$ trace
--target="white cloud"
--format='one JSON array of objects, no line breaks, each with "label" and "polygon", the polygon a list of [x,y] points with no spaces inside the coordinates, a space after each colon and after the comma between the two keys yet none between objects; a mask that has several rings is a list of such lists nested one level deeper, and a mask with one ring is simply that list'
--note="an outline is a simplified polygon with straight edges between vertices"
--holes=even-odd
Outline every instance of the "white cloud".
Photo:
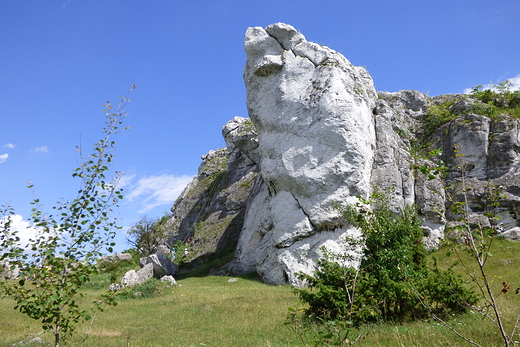
[{"label": "white cloud", "polygon": [[[519,91],[520,89],[520,74],[516,76],[505,80],[509,80],[512,84],[510,91]],[[495,90],[495,83],[489,83],[484,85],[483,85],[482,89],[484,90],[488,89],[493,90]],[[464,90],[464,94],[469,94],[473,88],[467,88],[465,89]]]},{"label": "white cloud", "polygon": [[0,157],[0,163],[2,163],[6,161],[8,159],[9,155],[10,154],[1,154]]},{"label": "white cloud", "polygon": [[520,90],[520,74],[514,77],[509,79],[513,84],[513,88],[512,86],[511,90],[516,91]]},{"label": "white cloud", "polygon": [[8,143],[6,144],[2,147],[9,149],[13,149],[17,146],[11,143]]},{"label": "white cloud", "polygon": [[117,188],[120,189],[121,189],[131,184],[131,182],[135,177],[137,175],[133,174],[123,174],[117,183]]},{"label": "white cloud", "polygon": [[[17,235],[20,239],[20,244],[23,248],[29,243],[29,239],[34,239],[37,233],[37,229],[31,226],[31,224],[27,221],[25,221],[21,215],[16,214],[11,216],[11,222],[10,231],[18,231]],[[5,222],[7,217],[3,217],[5,218],[0,219],[0,225],[3,225]]]},{"label": "white cloud", "polygon": [[38,147],[33,150],[34,153],[47,153],[49,152],[48,147],[49,146],[40,146],[42,147]]},{"label": "white cloud", "polygon": [[142,203],[143,207],[138,213],[144,213],[149,211],[155,207],[167,204],[172,204],[186,186],[194,177],[185,175],[178,177],[171,175],[164,174],[162,175],[145,177],[138,180],[138,182],[129,189],[126,198],[131,202],[135,201],[139,198],[143,199]]}]

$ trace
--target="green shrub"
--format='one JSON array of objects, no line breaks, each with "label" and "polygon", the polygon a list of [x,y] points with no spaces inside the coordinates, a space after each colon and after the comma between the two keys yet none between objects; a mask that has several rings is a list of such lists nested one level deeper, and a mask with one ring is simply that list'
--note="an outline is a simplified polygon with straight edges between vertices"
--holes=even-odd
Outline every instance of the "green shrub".
[{"label": "green shrub", "polygon": [[157,296],[163,293],[164,283],[159,280],[155,279],[151,279],[141,284],[138,284],[134,286],[127,288],[121,291],[116,294],[116,298],[119,300],[131,299],[140,298],[149,298]]},{"label": "green shrub", "polygon": [[133,261],[129,260],[115,259],[116,260],[109,261],[105,261],[98,265],[98,266],[100,273],[118,273],[123,272],[126,268],[131,267],[135,265]]},{"label": "green shrub", "polygon": [[482,113],[493,118],[501,114],[504,114],[512,116],[516,118],[520,116],[520,91],[512,91],[510,90],[513,84],[508,80],[493,85],[493,89],[486,89],[482,90],[483,86],[482,85],[478,85],[472,88],[471,95],[489,106],[488,109],[488,113]]},{"label": "green shrub", "polygon": [[443,125],[456,118],[457,116],[450,111],[448,107],[452,106],[455,100],[451,100],[438,105],[430,105],[424,119],[425,123],[425,137],[427,137],[434,133],[439,127]]},{"label": "green shrub", "polygon": [[175,259],[173,259],[173,262],[178,265],[181,265],[187,261],[186,257],[184,257],[184,249],[188,248],[189,247],[188,243],[185,242],[181,240],[178,240],[173,246],[172,244],[172,249],[175,249]]},{"label": "green shrub", "polygon": [[361,242],[364,252],[359,269],[343,266],[345,260],[341,255],[333,254],[324,250],[325,255],[318,263],[318,270],[312,276],[301,273],[300,278],[308,282],[310,288],[294,290],[302,301],[308,305],[305,314],[312,319],[320,321],[338,320],[351,322],[353,326],[373,322],[389,321],[404,322],[429,317],[432,313],[438,316],[463,313],[477,301],[475,294],[464,286],[462,279],[449,270],[445,271],[439,270],[435,263],[428,265],[426,261],[427,252],[422,242],[423,235],[416,209],[408,206],[398,215],[392,214],[385,194],[375,191],[372,211],[364,204],[350,207],[344,212],[346,219],[362,231],[363,237]]}]

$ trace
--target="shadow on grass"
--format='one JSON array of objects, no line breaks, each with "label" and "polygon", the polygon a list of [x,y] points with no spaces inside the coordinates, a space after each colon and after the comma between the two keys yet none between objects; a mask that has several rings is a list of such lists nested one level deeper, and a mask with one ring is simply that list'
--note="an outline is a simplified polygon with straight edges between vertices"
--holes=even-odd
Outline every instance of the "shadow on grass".
[{"label": "shadow on grass", "polygon": [[[192,261],[181,264],[179,272],[175,276],[176,280],[180,280],[193,277],[218,276],[221,268],[233,259],[233,251],[217,254],[213,253],[198,257]],[[232,275],[235,277],[251,281],[262,282],[261,278],[256,272],[242,275]]]}]

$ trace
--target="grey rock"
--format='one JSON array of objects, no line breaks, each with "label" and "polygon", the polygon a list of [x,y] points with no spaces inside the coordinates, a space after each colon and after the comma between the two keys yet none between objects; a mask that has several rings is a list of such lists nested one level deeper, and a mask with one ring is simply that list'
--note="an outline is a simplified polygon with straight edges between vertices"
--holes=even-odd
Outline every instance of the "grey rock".
[{"label": "grey rock", "polygon": [[171,248],[166,245],[162,244],[161,244],[157,246],[154,252],[156,254],[160,254],[168,256],[171,254]]},{"label": "grey rock", "polygon": [[172,208],[172,219],[166,224],[169,230],[167,244],[172,245],[178,241],[189,242],[191,265],[196,266],[204,261],[204,255],[209,254],[216,256],[227,254],[235,249],[242,226],[246,207],[250,192],[258,175],[258,166],[255,162],[256,158],[257,137],[252,121],[244,118],[236,117],[223,127],[222,132],[229,147],[210,152],[204,156],[198,174],[177,200]]},{"label": "grey rock", "polygon": [[23,341],[13,344],[13,346],[20,346],[31,345],[38,344],[43,345],[44,342],[43,341],[40,337],[36,337],[32,339],[25,342]]},{"label": "grey rock", "polygon": [[113,283],[109,285],[109,291],[117,291],[122,289],[125,287],[121,284],[117,283]]},{"label": "grey rock", "polygon": [[520,227],[516,226],[512,228],[501,234],[504,238],[517,241],[520,240]]},{"label": "grey rock", "polygon": [[178,265],[173,263],[169,257],[163,254],[152,254],[152,255],[140,259],[139,264],[142,270],[149,265],[152,265],[152,277],[159,279],[164,276],[170,275],[173,276],[177,273],[178,269]]},{"label": "grey rock", "polygon": [[[297,284],[297,271],[313,272],[320,247],[327,243],[331,247],[347,252],[345,244],[341,239],[358,231],[343,222],[335,204],[355,203],[357,194],[367,197],[370,191],[370,177],[375,145],[375,134],[372,113],[377,97],[372,80],[364,68],[353,66],[345,57],[329,48],[308,41],[291,26],[278,23],[265,28],[248,28],[244,41],[247,59],[244,75],[247,92],[247,105],[250,117],[258,134],[258,151],[261,176],[256,193],[249,201],[244,224],[237,247],[235,264],[229,265],[238,272],[255,268],[267,283],[286,283]],[[266,62],[277,62],[277,68],[269,70],[268,74],[258,72]]]},{"label": "grey rock", "polygon": [[155,270],[156,266],[152,263],[148,263],[141,268],[136,273],[138,280],[137,279],[137,284],[141,284],[155,277],[156,278],[155,274]]},{"label": "grey rock", "polygon": [[131,270],[126,273],[121,281],[121,283],[122,287],[131,286],[135,285],[139,283],[139,277],[136,270]]},{"label": "grey rock", "polygon": [[258,151],[258,137],[253,124],[250,119],[240,117],[236,116],[224,126],[222,131],[228,151],[233,152],[236,148],[245,155],[249,161],[248,165],[260,163],[260,157]]},{"label": "grey rock", "polygon": [[120,284],[114,284],[110,285],[109,290],[119,290],[128,287],[134,286],[138,284],[141,284],[153,278],[157,278],[172,277],[178,271],[178,266],[172,263],[170,259],[166,256],[161,254],[154,254],[148,257],[141,258],[140,263],[141,269],[128,271],[120,282]]},{"label": "grey rock", "polygon": [[372,185],[384,190],[391,189],[391,209],[397,213],[407,205],[417,204],[422,223],[422,227],[425,235],[424,242],[427,248],[432,249],[438,246],[444,237],[445,220],[445,192],[441,178],[430,179],[415,168],[423,166],[431,167],[436,165],[431,160],[423,159],[417,159],[412,156],[412,141],[416,141],[416,133],[420,130],[421,118],[427,110],[430,102],[426,96],[417,91],[400,91],[395,93],[381,92],[375,110],[375,128],[377,140],[371,180]]},{"label": "grey rock", "polygon": [[488,163],[488,178],[492,179],[500,177],[510,172],[513,174],[517,171],[520,166],[520,140],[519,121],[515,119],[509,119],[505,119],[497,120],[491,124],[490,130],[491,138],[489,142],[488,154],[489,158]]},{"label": "grey rock", "polygon": [[397,116],[406,116],[415,119],[419,118],[424,112],[426,112],[431,103],[428,97],[421,93],[417,91],[402,90],[394,93],[386,92],[379,92],[378,95],[380,99],[386,101],[396,112]]},{"label": "grey rock", "polygon": [[166,282],[171,282],[169,283],[173,286],[176,286],[177,284],[177,283],[174,277],[170,275],[166,275],[168,276],[164,276],[160,278],[161,281]]},{"label": "grey rock", "polygon": [[371,175],[371,184],[384,190],[393,187],[391,206],[393,210],[397,212],[407,204],[412,204],[415,198],[414,181],[414,174],[412,168],[412,164],[414,160],[410,154],[410,145],[408,139],[410,135],[404,124],[407,124],[406,119],[402,119],[401,115],[384,100],[379,100],[376,107],[375,124],[375,129],[377,141]]},{"label": "grey rock", "polygon": [[483,106],[485,105],[477,99],[471,98],[460,98],[449,108],[452,113],[456,115],[464,115],[468,113],[473,113],[477,112],[478,114],[478,109],[482,109],[488,107],[488,105]]}]

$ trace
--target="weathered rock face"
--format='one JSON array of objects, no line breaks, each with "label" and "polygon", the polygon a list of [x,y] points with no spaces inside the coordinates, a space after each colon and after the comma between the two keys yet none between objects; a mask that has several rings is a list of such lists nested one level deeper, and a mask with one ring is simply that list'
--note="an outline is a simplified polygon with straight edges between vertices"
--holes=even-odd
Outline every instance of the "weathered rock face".
[{"label": "weathered rock face", "polygon": [[309,42],[291,26],[279,23],[263,29],[258,27],[248,29],[245,38],[247,60],[244,76],[247,94],[247,105],[250,117],[258,133],[261,173],[273,199],[282,191],[291,192],[315,228],[331,229],[335,227],[332,214],[337,214],[337,210],[332,207],[332,203],[352,199],[356,194],[365,195],[369,192],[370,173],[375,145],[375,135],[372,113],[377,97],[371,78],[364,68],[355,67],[340,54],[328,48]]},{"label": "weathered rock face", "polygon": [[325,244],[342,252],[348,251],[342,238],[357,232],[342,222],[336,205],[355,201],[355,195],[367,196],[370,190],[370,177],[375,145],[375,135],[372,113],[377,97],[371,78],[364,68],[355,67],[340,54],[328,48],[309,42],[291,26],[279,23],[265,28],[248,28],[245,38],[247,61],[244,74],[249,114],[258,134],[259,163],[263,184],[259,184],[250,205],[237,249],[237,258],[233,266],[234,272],[245,272],[254,267],[269,283],[298,282],[295,273],[301,270],[307,272],[314,268],[313,260],[321,254],[319,248]]},{"label": "weathered rock face", "polygon": [[[460,116],[454,120],[443,125],[432,135],[433,143],[432,147],[442,149],[442,154],[438,157],[443,160],[449,169],[446,179],[446,191],[450,198],[446,200],[447,211],[450,211],[451,200],[464,201],[461,170],[465,173],[464,181],[470,215],[472,219],[484,225],[493,225],[495,230],[507,238],[519,239],[518,232],[519,228],[518,215],[520,211],[520,176],[518,172],[520,165],[520,142],[519,121],[505,116],[492,120],[488,117],[473,112],[476,100],[459,100],[451,106]],[[484,214],[493,211],[489,201],[497,191],[502,190],[497,211],[498,220],[490,219]],[[447,212],[446,216],[449,222],[454,222],[457,216]],[[480,110],[486,105],[481,103]]]},{"label": "weathered rock face", "polygon": [[199,168],[198,174],[179,197],[172,208],[172,217],[165,227],[170,230],[169,239],[165,241],[169,248],[178,241],[186,242],[190,252],[189,261],[194,260],[194,265],[204,262],[205,256],[210,255],[230,258],[235,249],[243,223],[249,193],[258,175],[258,167],[256,163],[258,156],[256,149],[258,147],[257,136],[252,123],[249,119],[236,117],[223,127],[222,131],[227,147],[216,151],[211,151],[206,155],[202,157],[203,161]]},{"label": "weathered rock face", "polygon": [[[357,202],[357,196],[367,197],[375,187],[392,190],[391,208],[396,211],[408,204],[417,204],[427,247],[434,249],[445,236],[445,226],[456,222],[456,217],[449,213],[451,199],[460,199],[460,166],[464,163],[471,217],[485,224],[498,223],[495,228],[512,238],[520,238],[520,226],[517,219],[520,207],[520,181],[517,171],[520,165],[520,138],[518,121],[505,118],[494,121],[476,112],[486,108],[480,101],[459,95],[430,98],[416,91],[384,92],[376,94],[371,77],[364,68],[354,66],[342,55],[328,48],[306,41],[305,37],[289,25],[279,23],[264,28],[256,27],[247,29],[244,43],[247,56],[244,78],[247,92],[247,105],[250,119],[235,117],[222,130],[227,147],[204,156],[198,175],[185,190],[172,209],[170,244],[177,240],[193,239],[190,249],[195,258],[224,249],[235,249],[234,258],[226,267],[226,271],[237,274],[257,271],[267,283],[300,285],[296,273],[300,271],[313,273],[323,246],[332,252],[349,254],[358,260],[362,250],[353,248],[343,239],[358,236],[360,232],[342,220],[337,206]],[[432,130],[426,125],[428,108],[446,101],[455,101],[449,110],[459,118]],[[486,219],[486,184],[504,187],[498,222]],[[433,177],[420,171],[420,167],[434,167],[439,159],[449,168],[447,177]],[[442,149],[442,153],[433,158],[423,155],[426,150]]]},{"label": "weathered rock face", "polygon": [[423,158],[416,158],[412,155],[413,151],[413,142],[418,142],[416,134],[421,132],[423,127],[422,119],[430,104],[429,98],[417,91],[401,91],[396,93],[380,92],[378,101],[374,110],[376,138],[376,147],[371,176],[371,184],[384,190],[391,188],[392,192],[391,208],[397,212],[407,205],[416,204],[423,221],[422,225],[425,235],[424,241],[427,248],[434,249],[444,237],[444,231],[446,222],[445,213],[445,194],[444,185],[439,175],[434,179],[429,178],[418,170],[417,167],[434,165],[431,160]]},{"label": "weathered rock face", "polygon": [[203,162],[200,167],[198,175],[180,196],[172,209],[173,217],[169,224],[172,231],[169,243],[173,244],[177,241],[189,242],[190,253],[193,258],[209,253],[225,253],[234,250],[243,222],[247,198],[250,190],[257,175],[257,166],[250,160],[237,148],[224,148],[217,151],[212,151],[203,157]]},{"label": "weathered rock face", "polygon": [[178,269],[178,265],[173,263],[170,258],[165,255],[161,254],[153,254],[148,257],[141,258],[139,262],[141,269],[145,268],[148,265],[152,264],[153,277],[159,279],[164,276],[170,275],[173,276],[177,273]]}]

